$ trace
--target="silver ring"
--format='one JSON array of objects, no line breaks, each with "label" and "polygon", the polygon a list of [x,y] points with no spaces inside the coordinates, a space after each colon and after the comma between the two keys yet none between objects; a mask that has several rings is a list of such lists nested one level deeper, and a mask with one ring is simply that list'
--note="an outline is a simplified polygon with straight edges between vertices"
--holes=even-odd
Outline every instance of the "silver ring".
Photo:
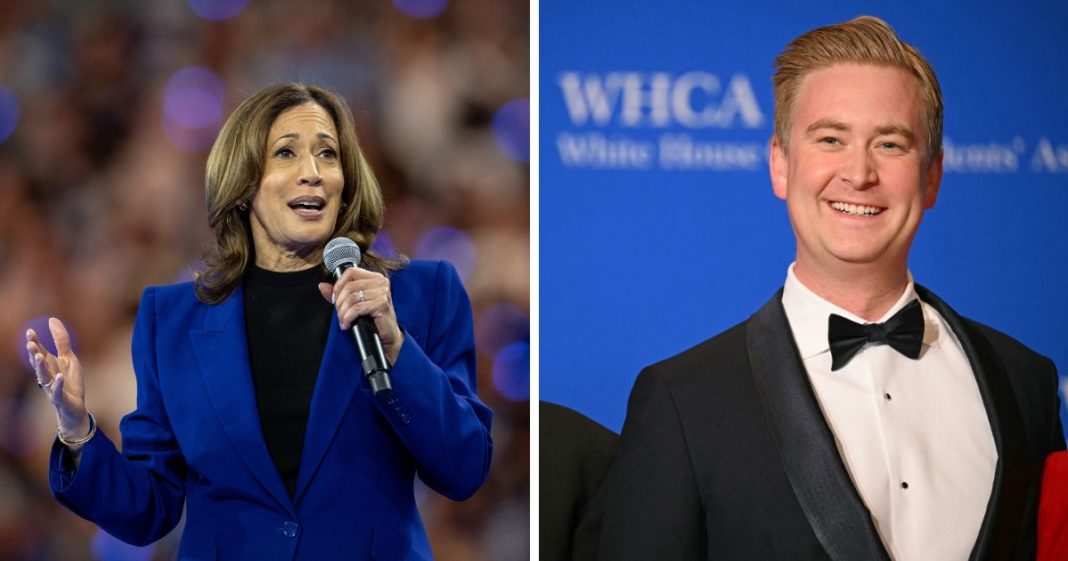
[{"label": "silver ring", "polygon": [[38,379],[37,380],[37,386],[42,389],[51,387],[55,380],[55,378],[53,378],[46,383],[42,382]]},{"label": "silver ring", "polygon": [[362,303],[366,301],[365,295],[363,290],[359,290],[357,293],[357,300]]}]

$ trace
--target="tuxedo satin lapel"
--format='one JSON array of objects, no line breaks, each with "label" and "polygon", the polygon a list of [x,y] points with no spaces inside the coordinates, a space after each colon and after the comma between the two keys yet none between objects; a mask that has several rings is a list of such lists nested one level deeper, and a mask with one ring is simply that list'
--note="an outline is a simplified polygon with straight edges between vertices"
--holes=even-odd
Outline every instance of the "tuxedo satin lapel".
[{"label": "tuxedo satin lapel", "polygon": [[889,560],[888,555],[874,527],[869,512],[861,500],[841,459],[831,431],[825,421],[797,351],[781,301],[781,290],[747,321],[747,347],[756,388],[785,470],[803,511],[821,544],[832,559],[837,561],[874,560]]},{"label": "tuxedo satin lapel", "polygon": [[922,286],[915,285],[921,300],[936,309],[956,335],[969,361],[984,403],[998,455],[992,492],[978,538],[970,560],[1011,559],[1021,538],[1018,534],[1019,521],[1023,518],[1028,484],[1026,438],[1023,422],[1005,367],[983,335],[961,320],[960,316],[940,299]]},{"label": "tuxedo satin lapel", "polygon": [[340,330],[336,314],[332,314],[331,324],[317,379],[315,391],[312,399],[296,489],[294,496],[294,503],[298,502],[307,485],[324,458],[354,397],[361,390],[362,372],[356,346],[349,332]]},{"label": "tuxedo satin lapel", "polygon": [[266,491],[288,511],[292,512],[292,507],[283,483],[267,451],[261,428],[248,355],[244,320],[242,291],[240,287],[223,302],[209,307],[203,330],[191,330],[190,336],[213,407],[220,419],[225,432],[238,455]]}]

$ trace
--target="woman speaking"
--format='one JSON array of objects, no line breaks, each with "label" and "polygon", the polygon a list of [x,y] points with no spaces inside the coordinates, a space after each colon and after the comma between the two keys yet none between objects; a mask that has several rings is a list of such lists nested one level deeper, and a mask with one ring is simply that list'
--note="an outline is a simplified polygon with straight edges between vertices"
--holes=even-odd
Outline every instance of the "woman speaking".
[{"label": "woman speaking", "polygon": [[[470,302],[454,269],[444,262],[409,262],[385,259],[368,251],[383,220],[382,194],[359,146],[348,105],[329,90],[295,83],[271,86],[241,103],[224,125],[207,159],[206,204],[214,241],[194,282],[145,289],[140,305],[131,346],[137,381],[137,408],[121,422],[122,453],[97,426],[85,403],[86,385],[64,325],[53,317],[49,323],[58,354],[49,353],[31,329],[26,345],[39,384],[57,411],[58,435],[50,456],[50,486],[58,502],[129,544],[148,544],[167,534],[187,512],[178,558],[224,560],[431,559],[430,548],[412,495],[415,475],[436,491],[457,501],[471,496],[485,480],[491,458],[490,411],[475,394],[475,353]],[[392,388],[375,394],[364,378],[365,364],[351,331],[360,317],[366,331],[376,331]],[[349,238],[363,251],[362,268],[349,267],[334,281],[323,266],[324,246],[335,237]]]}]

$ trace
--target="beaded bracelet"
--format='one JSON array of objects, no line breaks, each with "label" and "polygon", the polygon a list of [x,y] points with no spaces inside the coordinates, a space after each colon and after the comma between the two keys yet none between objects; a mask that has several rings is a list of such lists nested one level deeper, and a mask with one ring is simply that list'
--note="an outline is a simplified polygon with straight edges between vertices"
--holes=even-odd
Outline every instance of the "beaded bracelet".
[{"label": "beaded bracelet", "polygon": [[69,448],[75,448],[80,447],[90,440],[97,433],[97,424],[92,413],[87,411],[90,427],[88,434],[85,436],[75,440],[65,440],[57,427],[57,437],[60,442]]}]

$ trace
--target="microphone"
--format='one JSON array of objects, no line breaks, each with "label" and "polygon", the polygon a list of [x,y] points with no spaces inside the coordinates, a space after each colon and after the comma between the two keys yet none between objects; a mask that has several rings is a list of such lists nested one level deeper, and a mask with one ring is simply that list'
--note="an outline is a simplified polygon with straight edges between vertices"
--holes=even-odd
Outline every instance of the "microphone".
[{"label": "microphone", "polygon": [[[388,397],[392,392],[389,372],[391,367],[387,359],[373,319],[369,316],[359,316],[353,324],[351,331],[356,342],[364,375],[367,379],[375,397]],[[361,260],[361,252],[357,244],[347,237],[337,237],[328,242],[324,250],[324,265],[333,275],[335,279],[340,278],[344,271],[353,267],[358,267]]]}]

